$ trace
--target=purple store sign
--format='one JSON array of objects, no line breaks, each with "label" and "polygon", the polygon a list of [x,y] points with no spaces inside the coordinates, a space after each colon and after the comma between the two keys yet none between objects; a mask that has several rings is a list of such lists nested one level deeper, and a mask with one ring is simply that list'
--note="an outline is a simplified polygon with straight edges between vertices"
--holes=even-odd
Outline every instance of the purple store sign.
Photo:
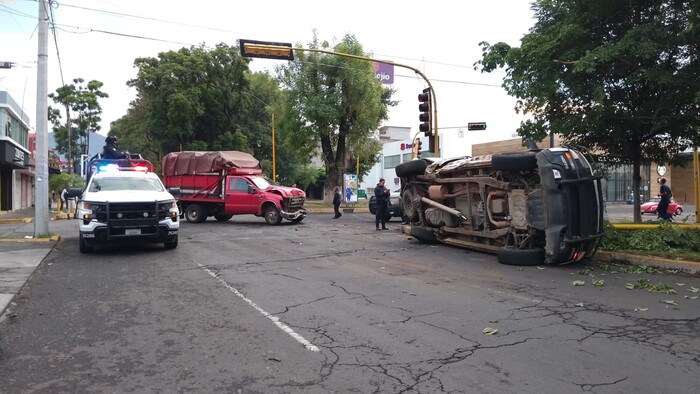
[{"label": "purple store sign", "polygon": [[383,83],[381,84],[393,84],[394,78],[394,64],[388,64],[376,62],[373,62],[373,66],[375,71],[375,77]]}]

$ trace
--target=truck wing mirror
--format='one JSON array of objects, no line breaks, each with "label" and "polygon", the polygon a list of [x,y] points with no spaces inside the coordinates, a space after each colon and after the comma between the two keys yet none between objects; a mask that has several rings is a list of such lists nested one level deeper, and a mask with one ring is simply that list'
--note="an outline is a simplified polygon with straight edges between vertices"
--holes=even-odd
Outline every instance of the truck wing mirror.
[{"label": "truck wing mirror", "polygon": [[172,187],[168,189],[168,192],[175,197],[179,197],[181,193],[181,189],[178,187]]}]

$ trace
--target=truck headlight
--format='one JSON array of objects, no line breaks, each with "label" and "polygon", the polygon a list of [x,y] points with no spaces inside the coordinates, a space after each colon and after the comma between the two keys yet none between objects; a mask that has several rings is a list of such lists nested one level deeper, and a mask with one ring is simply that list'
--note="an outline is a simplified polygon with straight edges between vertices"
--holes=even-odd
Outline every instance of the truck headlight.
[{"label": "truck headlight", "polygon": [[82,219],[86,222],[88,222],[95,218],[95,215],[92,207],[89,202],[81,201],[80,201],[78,205],[78,214],[79,214],[81,219]]},{"label": "truck headlight", "polygon": [[179,216],[179,210],[176,202],[174,201],[173,201],[168,211],[168,214],[172,221],[176,221]]}]

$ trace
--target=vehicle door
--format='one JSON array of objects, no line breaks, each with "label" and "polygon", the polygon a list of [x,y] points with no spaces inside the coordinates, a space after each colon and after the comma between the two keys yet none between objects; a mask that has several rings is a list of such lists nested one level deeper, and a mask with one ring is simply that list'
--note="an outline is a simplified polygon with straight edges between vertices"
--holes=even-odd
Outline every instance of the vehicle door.
[{"label": "vehicle door", "polygon": [[254,214],[258,213],[258,209],[262,196],[256,187],[246,179],[242,177],[230,176],[227,180],[227,186],[226,199],[225,203],[227,207],[226,212],[234,214]]}]

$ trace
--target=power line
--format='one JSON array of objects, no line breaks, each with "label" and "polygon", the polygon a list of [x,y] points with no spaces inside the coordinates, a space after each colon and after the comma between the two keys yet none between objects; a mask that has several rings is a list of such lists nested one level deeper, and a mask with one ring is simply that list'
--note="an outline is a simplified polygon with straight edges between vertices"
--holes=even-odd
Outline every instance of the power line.
[{"label": "power line", "polygon": [[65,82],[62,65],[58,42],[57,41],[55,18],[53,11],[54,7],[49,4],[49,11],[51,26],[52,35],[54,40],[59,69],[59,71],[61,78],[62,86],[65,86]]}]

